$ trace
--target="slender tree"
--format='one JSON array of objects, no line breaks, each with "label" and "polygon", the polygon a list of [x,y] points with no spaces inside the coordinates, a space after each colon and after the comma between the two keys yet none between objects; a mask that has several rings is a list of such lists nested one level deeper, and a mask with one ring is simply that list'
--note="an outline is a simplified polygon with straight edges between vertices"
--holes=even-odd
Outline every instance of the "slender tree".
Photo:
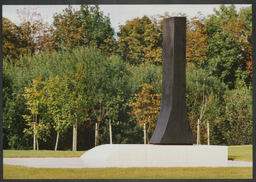
[{"label": "slender tree", "polygon": [[23,115],[24,119],[26,120],[29,127],[24,129],[24,132],[33,135],[33,150],[39,150],[39,144],[38,139],[42,139],[45,140],[43,133],[43,132],[47,132],[48,134],[49,124],[45,122],[42,118],[38,118],[40,106],[44,103],[43,96],[45,92],[45,90],[42,86],[42,78],[40,75],[39,77],[33,80],[33,83],[31,88],[26,87],[24,96],[26,100],[26,104],[28,109],[31,113],[31,115]]},{"label": "slender tree", "polygon": [[[147,141],[147,136],[146,131],[151,131],[155,127],[160,108],[160,95],[155,93],[154,92],[154,88],[150,85],[146,84],[142,84],[141,87],[141,92],[135,95],[135,101],[129,104],[132,108],[132,112],[130,114],[135,118],[136,118],[140,125],[141,126],[143,126],[144,134],[144,142],[146,145]],[[146,130],[146,125],[148,125],[148,129]]]},{"label": "slender tree", "polygon": [[64,96],[63,91],[65,91],[64,86],[64,82],[60,80],[61,79],[57,76],[54,78],[51,76],[48,81],[45,82],[45,88],[46,92],[44,98],[45,96],[45,102],[47,106],[48,110],[48,112],[51,116],[53,120],[52,125],[57,134],[56,137],[56,141],[54,150],[56,151],[57,150],[60,136],[63,132],[65,132],[70,125],[70,123],[68,123],[66,118],[64,118],[63,108],[62,108],[66,101]]}]

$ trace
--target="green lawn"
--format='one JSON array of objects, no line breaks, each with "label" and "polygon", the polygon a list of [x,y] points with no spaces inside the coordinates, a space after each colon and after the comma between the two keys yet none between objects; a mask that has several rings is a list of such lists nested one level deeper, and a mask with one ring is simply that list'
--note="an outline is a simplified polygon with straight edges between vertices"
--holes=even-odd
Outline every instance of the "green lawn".
[{"label": "green lawn", "polygon": [[69,151],[61,151],[43,150],[36,151],[30,150],[3,150],[3,157],[5,158],[26,157],[80,157],[86,151],[75,151],[77,152]]},{"label": "green lawn", "polygon": [[241,178],[245,179],[252,178],[252,168],[248,167],[238,168],[240,167],[218,168],[185,168],[181,167],[173,168],[102,168],[92,169],[88,168],[80,169],[72,169],[38,168],[31,168],[19,166],[7,165],[3,165],[3,178],[6,179],[193,179],[232,179],[230,178],[236,179]]},{"label": "green lawn", "polygon": [[229,146],[228,149],[228,156],[229,160],[246,161],[252,161],[252,145],[242,145],[238,146]]}]

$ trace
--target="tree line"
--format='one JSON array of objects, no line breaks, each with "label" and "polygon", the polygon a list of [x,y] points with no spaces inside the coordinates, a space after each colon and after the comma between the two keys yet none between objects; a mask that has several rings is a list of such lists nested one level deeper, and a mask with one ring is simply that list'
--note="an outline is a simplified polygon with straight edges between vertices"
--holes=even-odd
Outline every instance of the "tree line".
[{"label": "tree line", "polygon": [[[38,13],[28,11],[27,16],[20,25],[16,25],[6,18],[3,18],[3,141],[4,148],[21,149],[56,149],[68,149],[77,150],[87,149],[99,144],[110,143],[148,143],[156,124],[159,112],[161,99],[162,55],[162,19],[171,16],[167,14],[150,17],[145,16],[127,21],[124,25],[120,25],[116,38],[108,16],[105,16],[98,6],[81,5],[79,10],[75,10],[70,6],[58,14],[54,14],[54,21],[52,25],[43,22]],[[252,143],[252,37],[252,16],[251,7],[241,9],[237,11],[234,6],[222,6],[212,14],[206,17],[200,16],[187,20],[187,34],[186,57],[187,61],[186,80],[186,100],[189,120],[193,133],[197,138],[197,143],[205,143],[231,145]]]}]

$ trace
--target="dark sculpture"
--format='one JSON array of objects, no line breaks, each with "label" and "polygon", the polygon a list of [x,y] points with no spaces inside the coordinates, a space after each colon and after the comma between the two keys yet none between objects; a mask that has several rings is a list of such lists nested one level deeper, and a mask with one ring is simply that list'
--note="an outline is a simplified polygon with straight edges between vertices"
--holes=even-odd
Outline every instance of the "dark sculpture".
[{"label": "dark sculpture", "polygon": [[163,20],[163,66],[162,89],[162,96],[160,113],[155,130],[151,138],[150,143],[153,144],[158,144],[187,145],[195,143],[195,140],[192,133],[187,117],[186,107],[185,100],[185,90],[186,86],[185,82],[186,52],[186,17],[174,17]]}]

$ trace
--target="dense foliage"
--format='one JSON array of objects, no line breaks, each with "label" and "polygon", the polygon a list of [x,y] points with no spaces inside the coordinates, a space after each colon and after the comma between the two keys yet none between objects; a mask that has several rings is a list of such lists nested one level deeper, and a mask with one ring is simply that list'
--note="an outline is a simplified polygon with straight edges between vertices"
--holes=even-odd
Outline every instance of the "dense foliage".
[{"label": "dense foliage", "polygon": [[[97,145],[111,142],[116,143],[143,143],[143,129],[145,142],[145,128],[147,127],[147,140],[149,139],[155,126],[159,111],[161,92],[162,68],[162,29],[161,25],[162,19],[152,18],[146,16],[127,21],[121,28],[116,41],[109,17],[103,15],[98,6],[92,6],[82,5],[79,10],[74,10],[71,6],[55,16],[53,25],[47,26],[40,20],[36,21],[24,20],[20,25],[16,25],[3,17],[3,148],[22,149],[67,149],[78,150],[87,149]],[[199,126],[200,134],[199,143],[206,144],[208,139],[207,128],[210,132],[210,143],[224,145],[247,144],[252,143],[252,87],[251,83],[252,57],[251,23],[252,17],[251,8],[244,8],[238,12],[234,6],[222,6],[208,17],[197,17],[187,20],[187,40],[186,55],[187,59],[186,80],[186,99],[188,119],[195,137]]]},{"label": "dense foliage", "polygon": [[54,20],[53,25],[54,29],[53,33],[55,40],[55,48],[57,49],[64,48],[68,49],[69,48],[73,48],[81,46],[89,46],[96,47],[100,49],[106,53],[110,53],[114,51],[115,41],[113,37],[114,31],[111,25],[109,17],[103,15],[103,12],[100,11],[98,6],[81,5],[80,9],[77,11],[70,6],[61,13],[54,16]]},{"label": "dense foliage", "polygon": [[136,18],[130,21],[127,21],[125,25],[120,25],[120,31],[118,34],[119,39],[118,40],[118,52],[125,60],[131,64],[136,64],[148,62],[158,64],[162,62],[162,56],[161,41],[162,43],[161,28],[157,24],[157,22],[152,20],[146,16],[141,17],[143,18]]}]

